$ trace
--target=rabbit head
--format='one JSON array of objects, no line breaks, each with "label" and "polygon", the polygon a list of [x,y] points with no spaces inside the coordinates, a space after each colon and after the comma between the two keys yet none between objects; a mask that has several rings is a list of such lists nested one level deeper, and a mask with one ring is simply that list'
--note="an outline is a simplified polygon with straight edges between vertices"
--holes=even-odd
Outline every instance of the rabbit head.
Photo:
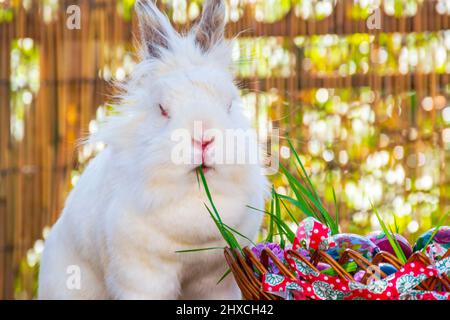
[{"label": "rabbit head", "polygon": [[256,136],[251,133],[249,121],[242,112],[238,90],[234,83],[231,67],[231,42],[224,40],[225,16],[225,5],[223,0],[206,0],[200,20],[187,34],[180,34],[174,29],[165,15],[160,12],[153,1],[139,0],[135,6],[140,28],[140,50],[141,60],[123,86],[123,93],[117,115],[110,118],[97,136],[114,150],[116,165],[122,167],[118,171],[136,181],[141,181],[152,188],[178,188],[174,195],[196,186],[196,168],[203,167],[209,183],[216,192],[242,192],[244,187],[248,192],[262,181],[260,167],[255,159]]}]

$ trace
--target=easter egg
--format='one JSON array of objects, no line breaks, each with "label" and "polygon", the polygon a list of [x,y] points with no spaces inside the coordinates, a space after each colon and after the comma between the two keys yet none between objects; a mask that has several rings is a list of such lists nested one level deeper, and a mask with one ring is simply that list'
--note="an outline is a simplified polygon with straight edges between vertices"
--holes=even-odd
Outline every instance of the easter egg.
[{"label": "easter egg", "polygon": [[366,258],[370,260],[379,250],[376,244],[364,237],[356,234],[346,233],[340,233],[332,236],[332,240],[335,242],[336,246],[331,248],[326,251],[333,259],[338,260],[342,255],[345,250],[349,248],[354,250],[362,254]]},{"label": "easter egg", "polygon": [[[386,263],[380,263],[378,266],[380,269],[382,271],[388,276],[398,271],[392,264]],[[354,280],[358,282],[361,282],[363,278],[366,273],[364,270],[358,270],[353,276]],[[376,279],[380,278],[379,277],[378,275]]]},{"label": "easter egg", "polygon": [[361,282],[365,274],[365,271],[364,270],[360,270],[356,272],[353,276],[354,280],[358,282]]},{"label": "easter egg", "polygon": [[[430,243],[434,242],[440,244],[444,249],[448,250],[450,247],[450,226],[441,226],[438,231],[435,235],[433,239]],[[418,251],[423,249],[428,242],[434,231],[434,228],[427,231],[420,236],[418,238],[414,246],[414,251]]]},{"label": "easter egg", "polygon": [[[395,256],[396,255],[394,250],[390,243],[388,238],[384,232],[380,231],[370,233],[367,237],[367,238],[377,245],[380,249],[380,250],[385,251],[394,255]],[[406,257],[407,259],[412,253],[412,248],[408,241],[402,236],[398,234],[394,234],[394,235]]]},{"label": "easter egg", "polygon": [[378,265],[381,270],[382,271],[388,276],[398,271],[392,264],[386,263],[381,263]]},{"label": "easter egg", "polygon": [[321,271],[331,268],[331,266],[329,264],[321,262],[320,261],[317,265],[317,269],[320,271]]}]

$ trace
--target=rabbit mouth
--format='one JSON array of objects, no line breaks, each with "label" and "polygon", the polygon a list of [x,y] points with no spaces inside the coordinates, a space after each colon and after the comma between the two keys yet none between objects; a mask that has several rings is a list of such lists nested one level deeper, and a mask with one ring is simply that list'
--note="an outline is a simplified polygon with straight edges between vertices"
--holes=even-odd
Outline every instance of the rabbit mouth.
[{"label": "rabbit mouth", "polygon": [[215,169],[214,168],[210,166],[204,165],[206,164],[202,164],[200,165],[194,169],[197,170],[201,168],[202,170],[205,174],[211,170]]}]

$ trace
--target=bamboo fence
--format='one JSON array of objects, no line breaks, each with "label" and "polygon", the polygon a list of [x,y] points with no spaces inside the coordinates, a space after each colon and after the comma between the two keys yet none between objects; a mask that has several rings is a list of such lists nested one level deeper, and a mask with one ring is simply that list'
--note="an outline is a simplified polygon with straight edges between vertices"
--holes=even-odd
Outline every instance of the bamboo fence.
[{"label": "bamboo fence", "polygon": [[[53,224],[58,216],[71,185],[72,171],[79,167],[76,140],[86,135],[90,123],[96,116],[97,108],[107,102],[112,91],[104,74],[106,64],[112,71],[120,62],[120,52],[133,49],[133,40],[136,33],[136,18],[127,19],[117,5],[131,1],[96,0],[60,0],[51,10],[44,5],[52,1],[4,1],[0,3],[0,38],[0,299],[32,298],[36,290],[36,270],[29,267],[30,251],[43,236],[44,228]],[[354,2],[350,0],[339,0],[330,16],[321,20],[299,18],[291,8],[281,19],[273,23],[257,22],[254,4],[242,5],[242,16],[228,25],[227,34],[231,36],[243,31],[242,37],[255,38],[274,37],[296,58],[290,75],[238,76],[243,89],[255,92],[267,92],[276,87],[284,102],[274,105],[270,113],[274,123],[284,129],[290,137],[306,136],[294,115],[307,90],[317,88],[349,88],[370,87],[376,94],[371,108],[377,108],[382,97],[398,96],[411,91],[416,92],[416,102],[426,97],[444,97],[448,103],[449,72],[419,72],[379,74],[375,72],[357,73],[351,75],[323,74],[305,70],[300,66],[305,53],[293,43],[296,36],[336,35],[341,36],[366,33],[376,37],[370,48],[375,51],[381,33],[407,34],[450,30],[449,14],[439,14],[436,10],[437,0],[419,2],[417,12],[412,16],[393,17],[381,11],[381,30],[368,30],[365,20],[348,18]],[[420,133],[404,147],[408,153],[421,148],[429,142],[439,153],[441,175],[439,183],[441,189],[440,202],[448,207],[448,197],[450,173],[445,164],[450,162],[450,153],[446,152],[440,137],[443,127],[437,124],[438,110],[412,112],[415,102],[401,97],[405,113],[390,120],[384,130],[390,135],[392,144],[403,143],[410,127],[422,121],[431,121],[432,127],[429,133]],[[39,85],[38,90],[24,89],[32,92],[32,98],[24,110],[22,122],[22,138],[14,137],[12,120],[14,109],[13,99],[17,93],[12,91],[12,62],[15,43],[19,39],[31,39],[38,53]],[[81,10],[81,30],[66,28],[66,7],[77,4]],[[162,7],[170,12],[168,1],[163,1]],[[176,25],[181,29],[193,22]],[[351,162],[345,170],[353,170]]]}]

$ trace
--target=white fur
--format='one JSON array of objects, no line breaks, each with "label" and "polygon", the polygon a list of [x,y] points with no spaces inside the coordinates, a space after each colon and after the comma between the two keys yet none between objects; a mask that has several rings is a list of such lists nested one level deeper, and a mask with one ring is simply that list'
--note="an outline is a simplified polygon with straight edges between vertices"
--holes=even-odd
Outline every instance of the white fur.
[{"label": "white fur", "polygon": [[[173,32],[167,49],[162,48],[159,58],[144,57],[123,88],[122,104],[117,108],[119,114],[109,119],[92,139],[104,141],[107,146],[87,167],[69,196],[62,214],[47,238],[39,276],[39,299],[240,299],[240,293],[231,275],[218,285],[217,281],[227,269],[222,250],[177,254],[176,250],[226,246],[204,205],[208,203],[204,189],[199,186],[193,165],[176,165],[171,162],[171,150],[175,143],[171,139],[171,132],[181,127],[192,131],[193,121],[202,121],[209,128],[223,130],[233,128],[250,128],[240,109],[238,91],[234,85],[230,69],[230,45],[222,40],[206,52],[197,45],[193,33],[183,36]],[[255,238],[261,222],[261,215],[246,205],[263,208],[266,182],[257,165],[216,165],[206,176],[215,204],[225,223],[251,238]],[[72,280],[71,265],[79,266],[81,273],[81,289],[67,287],[67,282]],[[159,102],[170,112],[170,120],[161,116]],[[234,104],[228,114],[227,107],[232,100]]]}]

